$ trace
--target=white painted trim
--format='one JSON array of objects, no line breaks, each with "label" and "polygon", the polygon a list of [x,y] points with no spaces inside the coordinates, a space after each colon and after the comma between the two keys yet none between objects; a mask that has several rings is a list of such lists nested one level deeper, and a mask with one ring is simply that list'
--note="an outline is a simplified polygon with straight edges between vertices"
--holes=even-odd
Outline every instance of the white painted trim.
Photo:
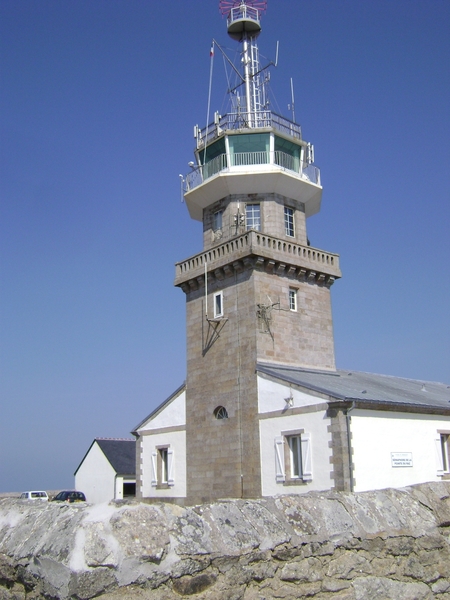
[{"label": "white painted trim", "polygon": [[286,478],[285,471],[284,448],[284,436],[277,436],[275,439],[275,457],[276,475],[276,479],[277,483],[283,483]]},{"label": "white painted trim", "polygon": [[313,477],[312,465],[311,438],[311,433],[305,433],[301,435],[301,443],[302,465],[302,479],[305,481],[312,481]]}]

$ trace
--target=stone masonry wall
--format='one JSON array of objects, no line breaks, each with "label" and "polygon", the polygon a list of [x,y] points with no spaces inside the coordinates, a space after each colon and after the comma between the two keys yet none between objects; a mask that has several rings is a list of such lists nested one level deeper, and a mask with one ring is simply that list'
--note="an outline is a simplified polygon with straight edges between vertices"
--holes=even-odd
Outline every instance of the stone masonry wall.
[{"label": "stone masonry wall", "polygon": [[[306,220],[304,205],[300,202],[275,194],[239,194],[228,196],[214,203],[204,210],[203,221],[203,249],[207,250],[242,233],[246,230],[245,213],[247,203],[254,204],[260,204],[261,232],[268,233],[279,238],[305,245],[307,244]],[[294,209],[294,238],[285,235],[284,206]],[[215,211],[222,211],[222,228],[217,234],[213,230],[213,216]],[[242,217],[236,220],[238,212]]]},{"label": "stone masonry wall", "polygon": [[[223,292],[224,313],[227,320],[221,323],[210,324],[206,321],[204,305],[204,287],[190,293],[187,299],[187,368],[186,391],[186,451],[189,458],[187,465],[187,496],[190,504],[210,501],[228,496],[233,497],[261,497],[258,419],[257,415],[257,382],[255,374],[256,356],[256,323],[254,291],[249,271],[244,271],[221,282],[215,282],[209,288],[210,295],[209,306],[213,303],[212,294],[220,288]],[[214,410],[219,406],[224,406],[228,413],[228,419],[215,419]]]},{"label": "stone masonry wall", "polygon": [[256,600],[312,598],[316,600],[365,600],[369,598],[403,600],[450,599],[450,481],[397,489],[352,494],[331,492],[257,500],[231,500],[185,508],[170,504],[118,503],[100,505],[44,503],[7,499],[0,500],[0,596],[1,600],[62,599],[177,600],[190,597],[200,600]]}]

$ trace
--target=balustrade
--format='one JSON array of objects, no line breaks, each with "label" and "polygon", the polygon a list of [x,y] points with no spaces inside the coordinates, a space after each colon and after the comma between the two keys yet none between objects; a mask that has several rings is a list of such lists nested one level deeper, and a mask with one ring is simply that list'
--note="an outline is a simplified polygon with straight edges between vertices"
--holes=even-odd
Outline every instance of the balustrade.
[{"label": "balustrade", "polygon": [[321,250],[283,240],[251,230],[244,234],[188,259],[182,262],[176,264],[176,277],[181,277],[190,273],[195,277],[194,271],[198,271],[207,264],[209,270],[216,268],[222,262],[224,257],[245,249],[257,255],[259,247],[263,252],[263,249],[274,250],[281,255],[290,255],[314,264],[314,268],[319,269],[327,266],[334,271],[339,271],[339,259],[338,255],[325,252]]}]

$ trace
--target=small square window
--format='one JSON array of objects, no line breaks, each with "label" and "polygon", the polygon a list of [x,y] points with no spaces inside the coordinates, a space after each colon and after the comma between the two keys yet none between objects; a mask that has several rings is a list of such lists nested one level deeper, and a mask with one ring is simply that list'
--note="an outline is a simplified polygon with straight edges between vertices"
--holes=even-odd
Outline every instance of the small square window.
[{"label": "small square window", "polygon": [[297,311],[297,290],[293,288],[289,288],[289,309],[292,311]]},{"label": "small square window", "polygon": [[294,229],[294,211],[293,209],[288,207],[284,207],[284,212],[285,230],[285,234],[290,237],[294,237],[295,234]]},{"label": "small square window", "polygon": [[218,318],[223,316],[223,293],[222,291],[214,294],[214,318]]}]

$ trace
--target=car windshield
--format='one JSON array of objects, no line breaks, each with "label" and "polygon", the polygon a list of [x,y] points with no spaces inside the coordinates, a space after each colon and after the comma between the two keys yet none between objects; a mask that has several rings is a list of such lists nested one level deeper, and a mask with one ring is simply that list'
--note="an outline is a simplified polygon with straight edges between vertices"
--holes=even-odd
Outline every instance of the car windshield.
[{"label": "car windshield", "polygon": [[55,496],[54,500],[69,501],[73,502],[74,501],[85,501],[85,497],[83,493],[75,491],[62,491]]}]

